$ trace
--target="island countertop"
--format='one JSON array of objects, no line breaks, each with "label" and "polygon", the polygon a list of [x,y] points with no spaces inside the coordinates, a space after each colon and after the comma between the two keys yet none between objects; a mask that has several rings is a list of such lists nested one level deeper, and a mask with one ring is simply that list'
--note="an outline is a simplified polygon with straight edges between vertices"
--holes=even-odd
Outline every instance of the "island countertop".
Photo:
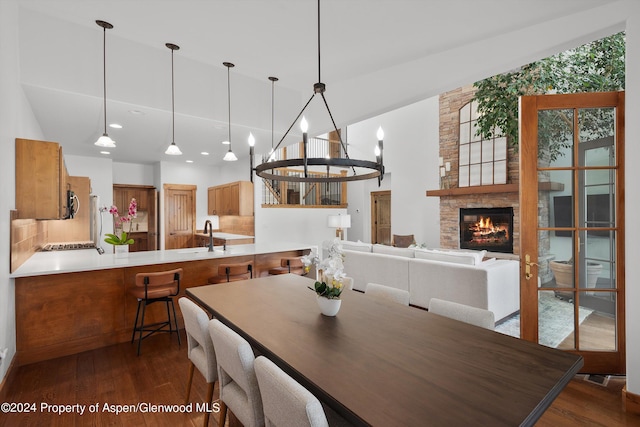
[{"label": "island countertop", "polygon": [[189,261],[238,257],[317,248],[316,245],[307,245],[298,243],[270,242],[228,246],[224,251],[222,246],[215,246],[213,252],[209,252],[207,247],[202,247],[166,250],[132,252],[123,258],[117,258],[114,254],[108,253],[111,247],[105,248],[107,252],[101,255],[94,249],[88,249],[48,252],[37,252],[15,271],[10,274],[10,278],[15,278],[67,273],[161,264],[177,263]]}]

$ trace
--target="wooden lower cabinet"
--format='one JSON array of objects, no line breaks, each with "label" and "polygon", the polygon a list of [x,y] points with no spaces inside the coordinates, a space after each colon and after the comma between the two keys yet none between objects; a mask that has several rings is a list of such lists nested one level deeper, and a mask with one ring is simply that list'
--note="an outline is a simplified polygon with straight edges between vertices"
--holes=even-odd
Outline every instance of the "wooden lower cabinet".
[{"label": "wooden lower cabinet", "polygon": [[[268,269],[279,266],[281,257],[297,256],[310,252],[306,250],[191,261],[81,272],[15,278],[16,336],[16,365],[23,365],[77,353],[131,340],[138,300],[127,293],[127,288],[133,284],[137,273],[160,271],[182,268],[184,273],[179,296],[184,296],[186,288],[205,285],[208,278],[216,274],[219,263],[254,261],[254,275],[258,277],[268,275]],[[166,319],[166,310],[164,304],[152,304],[147,309],[145,323],[152,323]],[[184,327],[176,296],[174,300],[180,326]],[[134,345],[131,354],[135,354]]]}]

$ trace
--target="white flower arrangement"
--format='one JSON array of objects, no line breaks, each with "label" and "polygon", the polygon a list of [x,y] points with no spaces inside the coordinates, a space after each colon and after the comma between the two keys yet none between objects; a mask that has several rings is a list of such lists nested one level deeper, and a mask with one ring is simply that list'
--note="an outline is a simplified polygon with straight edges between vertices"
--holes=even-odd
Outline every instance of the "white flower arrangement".
[{"label": "white flower arrangement", "polygon": [[302,261],[305,266],[305,271],[308,272],[311,265],[317,265],[319,276],[319,281],[316,281],[314,290],[319,296],[323,296],[332,299],[338,299],[343,289],[343,285],[342,281],[346,276],[343,270],[344,268],[343,262],[344,256],[342,245],[340,239],[335,238],[328,250],[328,257],[321,261],[319,256],[313,251],[308,255],[302,257]]}]

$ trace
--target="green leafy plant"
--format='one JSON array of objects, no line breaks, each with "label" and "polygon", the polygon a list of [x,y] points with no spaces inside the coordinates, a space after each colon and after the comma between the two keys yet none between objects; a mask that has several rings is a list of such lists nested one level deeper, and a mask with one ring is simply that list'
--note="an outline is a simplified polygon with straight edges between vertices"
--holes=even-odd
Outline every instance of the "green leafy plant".
[{"label": "green leafy plant", "polygon": [[343,283],[335,279],[331,279],[330,283],[315,281],[315,292],[319,295],[331,299],[338,299],[342,293],[343,287]]},{"label": "green leafy plant", "polygon": [[[518,144],[518,100],[520,96],[532,95],[614,91],[625,90],[625,33],[621,32],[513,70],[475,83],[477,90],[474,97],[478,104],[478,127],[477,134],[488,140],[496,133],[506,135],[510,144],[517,148]],[[567,110],[550,110],[543,113],[547,115],[539,121],[545,125],[539,130],[539,156],[547,156],[551,162],[563,154],[563,150],[571,146],[569,138],[573,132],[573,119],[567,115]],[[610,135],[610,130],[602,125],[607,122],[601,110],[586,111],[581,121],[588,129],[592,137],[596,138]]]},{"label": "green leafy plant", "polygon": [[104,240],[105,242],[113,245],[129,245],[134,243],[133,239],[129,238],[126,232],[122,231],[121,235],[120,236],[114,235],[116,234],[106,233],[105,236],[106,236]]},{"label": "green leafy plant", "polygon": [[[129,205],[127,216],[119,216],[118,208],[114,205],[109,209],[109,213],[113,215],[114,223],[114,233],[105,233],[105,242],[114,245],[129,245],[135,242],[132,238],[129,238],[127,232],[124,231],[125,224],[129,223],[129,232],[130,234],[133,221],[133,219],[137,217],[137,202],[135,198],[132,198]],[[119,228],[123,229],[122,230],[119,237],[116,233],[115,235],[115,230]]]}]

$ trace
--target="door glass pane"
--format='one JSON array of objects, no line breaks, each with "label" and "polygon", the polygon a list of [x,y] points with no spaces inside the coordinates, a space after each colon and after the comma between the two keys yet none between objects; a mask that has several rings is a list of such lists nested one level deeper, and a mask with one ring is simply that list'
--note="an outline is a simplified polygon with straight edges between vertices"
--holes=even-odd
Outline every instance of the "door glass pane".
[{"label": "door glass pane", "polygon": [[615,242],[616,231],[610,230],[597,235],[586,234],[586,242],[585,247],[586,249],[585,258],[589,265],[588,271],[593,274],[596,269],[591,263],[600,265],[600,270],[596,279],[587,279],[587,287],[599,289],[616,289],[616,240]]},{"label": "door glass pane", "polygon": [[569,235],[561,237],[553,236],[554,232],[551,232],[549,243],[550,268],[553,277],[550,286],[557,288],[574,288],[575,284],[574,277],[575,268],[573,258],[573,232],[565,232]]},{"label": "door glass pane", "polygon": [[[541,214],[545,213],[545,225],[539,224],[542,227],[574,227],[574,219],[572,191],[573,186],[572,173],[570,170],[554,170],[550,171],[538,171],[539,203],[541,207]],[[553,236],[560,237],[568,237],[568,231],[556,231]]]},{"label": "door glass pane", "polygon": [[557,110],[540,110],[538,113],[538,161],[540,167],[546,167],[553,163],[555,167],[572,166],[573,128],[573,109],[559,109]]},{"label": "door glass pane", "polygon": [[538,331],[539,343],[552,348],[571,349],[575,348],[573,337],[575,329],[574,310],[574,292],[568,291],[557,291],[541,290],[538,294]]},{"label": "door glass pane", "polygon": [[613,152],[615,129],[615,108],[608,107],[606,108],[596,108],[582,109],[578,110],[579,128],[579,141],[581,150],[589,150],[581,165],[588,166],[609,166],[614,164]]},{"label": "door glass pane", "polygon": [[[581,319],[579,329],[579,346],[580,350],[589,351],[616,351],[616,314],[615,293],[611,292],[586,292],[580,294],[580,307]],[[588,314],[582,318],[583,312]]]}]

